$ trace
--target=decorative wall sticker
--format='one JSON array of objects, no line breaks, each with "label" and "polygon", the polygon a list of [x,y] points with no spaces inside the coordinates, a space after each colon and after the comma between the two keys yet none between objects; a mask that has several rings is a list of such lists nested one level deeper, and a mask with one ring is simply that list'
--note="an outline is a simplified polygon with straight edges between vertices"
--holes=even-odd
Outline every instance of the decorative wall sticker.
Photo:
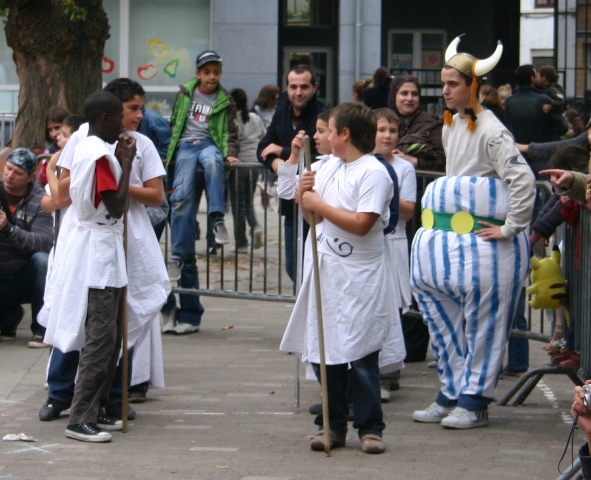
[{"label": "decorative wall sticker", "polygon": [[155,38],[153,38],[148,41],[147,48],[150,53],[158,57],[164,56],[168,51],[168,46],[166,43],[159,40]]},{"label": "decorative wall sticker", "polygon": [[107,74],[113,72],[115,67],[115,62],[104,55],[102,58],[102,72]]},{"label": "decorative wall sticker", "polygon": [[139,66],[137,69],[137,74],[140,79],[145,80],[150,80],[154,78],[158,73],[158,68],[152,63],[149,64],[145,66]]},{"label": "decorative wall sticker", "polygon": [[164,67],[164,73],[165,73],[172,78],[175,78],[177,74],[177,70],[179,65],[179,59],[175,59],[171,61]]}]

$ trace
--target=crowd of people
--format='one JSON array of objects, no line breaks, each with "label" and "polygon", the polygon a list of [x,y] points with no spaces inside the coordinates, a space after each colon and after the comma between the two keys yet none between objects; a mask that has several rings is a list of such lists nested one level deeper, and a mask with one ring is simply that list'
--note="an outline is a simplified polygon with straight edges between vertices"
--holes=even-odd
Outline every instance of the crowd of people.
[{"label": "crowd of people", "polygon": [[[122,411],[123,373],[119,360],[122,340],[122,294],[126,286],[130,363],[129,400],[142,402],[149,388],[164,387],[161,333],[184,335],[198,332],[205,310],[198,295],[173,295],[171,286],[200,289],[194,240],[201,234],[195,217],[202,191],[206,191],[209,253],[231,242],[225,219],[228,195],[233,215],[235,254],[263,246],[263,234],[253,206],[260,166],[276,176],[284,224],[285,270],[294,283],[302,271],[298,297],[280,348],[299,353],[310,365],[309,376],[328,383],[328,432],[322,408],[312,406],[318,431],[310,444],[313,451],[344,446],[350,417],[366,454],[384,453],[382,404],[398,387],[406,353],[400,317],[416,303],[429,330],[441,387],[432,404],[413,413],[414,421],[465,430],[488,425],[488,411],[499,376],[521,376],[528,370],[528,340],[509,338],[510,327],[525,329],[525,286],[530,248],[547,240],[562,221],[576,222],[576,210],[591,199],[586,172],[590,140],[577,111],[569,107],[553,67],[520,66],[515,73],[515,90],[482,84],[482,78],[496,66],[502,54],[502,44],[485,60],[457,51],[459,37],[448,46],[441,75],[445,113],[441,119],[423,109],[420,80],[407,73],[392,78],[385,67],[353,85],[352,100],[330,109],[320,101],[314,68],[297,64],[287,71],[284,94],[276,85],[263,86],[251,109],[244,89],[226,90],[221,83],[223,59],[211,49],[196,57],[196,76],[181,86],[169,122],[144,106],[145,90],[131,79],[119,78],[85,99],[83,117],[55,107],[47,113],[47,147],[41,174],[37,174],[37,157],[27,148],[17,148],[8,157],[0,190],[0,338],[13,340],[24,313],[22,304],[32,303],[31,348],[52,347],[47,372],[48,398],[39,413],[40,421],[53,421],[70,408],[66,437],[92,442],[111,441],[110,431],[122,429],[122,417],[135,418],[135,410]],[[564,349],[559,342],[561,323],[558,315],[552,344],[545,347],[558,365],[575,367],[579,348],[572,336]],[[319,347],[316,280],[323,284],[324,352]],[[167,222],[171,230],[171,256],[167,265],[157,243]],[[547,201],[536,194],[535,179],[550,179],[558,192]],[[417,189],[416,169],[441,173],[424,191]],[[301,168],[305,136],[313,139],[310,150],[316,161],[308,172]],[[421,196],[421,226],[416,233],[405,230]],[[578,389],[573,410],[585,417]],[[306,240],[303,256],[296,251],[298,234]],[[318,263],[312,261],[312,242],[318,243]],[[316,239],[307,233],[314,219]],[[502,366],[508,340],[508,364]]]}]

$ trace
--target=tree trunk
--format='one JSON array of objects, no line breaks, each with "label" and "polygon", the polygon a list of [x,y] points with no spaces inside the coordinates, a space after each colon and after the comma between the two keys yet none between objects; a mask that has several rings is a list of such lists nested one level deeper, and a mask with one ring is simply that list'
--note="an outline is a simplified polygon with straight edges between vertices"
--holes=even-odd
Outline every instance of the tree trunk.
[{"label": "tree trunk", "polygon": [[77,0],[76,5],[87,10],[86,20],[72,21],[62,5],[46,0],[21,0],[13,2],[9,9],[7,23],[5,28],[7,43],[13,50],[20,86],[18,115],[10,146],[36,148],[43,147],[45,140],[45,114],[53,106],[63,106],[73,114],[81,114],[84,98],[101,88],[101,68],[105,42],[109,37],[109,24],[101,0]]}]

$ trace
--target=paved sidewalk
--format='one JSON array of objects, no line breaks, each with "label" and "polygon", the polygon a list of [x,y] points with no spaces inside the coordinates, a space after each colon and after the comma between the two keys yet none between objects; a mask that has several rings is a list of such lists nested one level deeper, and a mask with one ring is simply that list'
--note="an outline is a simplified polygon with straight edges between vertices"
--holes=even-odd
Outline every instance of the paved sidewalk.
[{"label": "paved sidewalk", "polygon": [[[36,443],[0,442],[0,478],[21,479],[197,479],[218,480],[356,479],[552,479],[558,476],[557,465],[569,433],[568,414],[572,399],[573,384],[564,376],[546,376],[522,407],[490,407],[490,426],[466,431],[443,430],[439,425],[413,423],[412,410],[428,406],[436,396],[437,383],[434,369],[427,368],[426,362],[409,364],[402,374],[400,390],[392,394],[392,401],[384,405],[386,454],[374,456],[362,454],[355,431],[349,430],[346,448],[335,450],[330,458],[309,449],[309,440],[316,430],[307,406],[320,400],[318,384],[302,379],[300,408],[294,406],[295,357],[277,351],[292,306],[288,304],[202,298],[206,311],[200,333],[184,336],[163,336],[167,389],[149,391],[147,403],[134,406],[139,413],[126,434],[115,432],[111,444],[90,444],[64,438],[67,417],[51,422],[40,422],[37,415],[48,394],[43,385],[48,349],[28,349],[30,316],[24,318],[14,342],[0,342],[0,434],[23,432],[40,440]],[[539,343],[531,342],[531,365],[537,366],[548,360]],[[501,379],[497,393],[505,392],[516,380]],[[575,437],[575,450],[584,439],[578,431]]]}]

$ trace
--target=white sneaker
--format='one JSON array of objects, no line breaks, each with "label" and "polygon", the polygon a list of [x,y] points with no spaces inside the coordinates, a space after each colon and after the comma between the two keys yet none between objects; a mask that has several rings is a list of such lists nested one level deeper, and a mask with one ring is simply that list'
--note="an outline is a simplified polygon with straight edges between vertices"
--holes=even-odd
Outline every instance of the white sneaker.
[{"label": "white sneaker", "polygon": [[258,226],[254,228],[253,235],[253,247],[254,249],[258,249],[262,247],[263,245],[263,233],[262,229]]},{"label": "white sneaker", "polygon": [[424,423],[440,423],[452,411],[453,407],[444,407],[434,402],[425,410],[420,410],[414,411],[413,416],[413,420]]},{"label": "white sneaker", "polygon": [[390,401],[391,397],[390,392],[386,386],[384,381],[380,381],[380,390],[381,402],[383,403],[387,403]]},{"label": "white sneaker", "polygon": [[460,407],[456,407],[450,412],[451,413],[440,422],[443,427],[457,429],[469,429],[488,425],[488,411],[486,410],[470,411]]},{"label": "white sneaker", "polygon": [[194,325],[187,323],[177,323],[173,330],[169,333],[177,334],[178,335],[182,335],[194,333],[199,331],[199,326]]},{"label": "white sneaker", "polygon": [[223,220],[217,222],[213,229],[215,242],[220,245],[225,245],[229,243],[229,235],[225,224]]},{"label": "white sneaker", "polygon": [[173,258],[167,263],[167,271],[170,281],[176,281],[180,280],[181,276],[182,263],[181,259]]},{"label": "white sneaker", "polygon": [[162,333],[174,333],[174,329],[176,325],[177,306],[175,306],[171,311],[167,313],[161,314],[163,320]]}]

